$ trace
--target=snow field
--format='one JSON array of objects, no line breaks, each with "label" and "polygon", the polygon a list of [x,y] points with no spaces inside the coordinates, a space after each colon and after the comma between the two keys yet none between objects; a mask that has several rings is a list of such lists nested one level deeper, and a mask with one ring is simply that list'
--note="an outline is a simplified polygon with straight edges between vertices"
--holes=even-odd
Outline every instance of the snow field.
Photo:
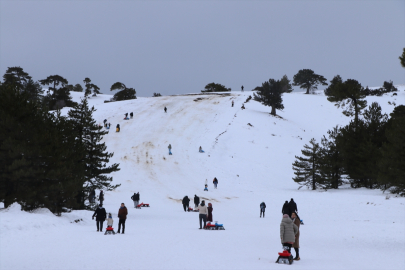
[{"label": "snow field", "polygon": [[[290,266],[298,269],[405,269],[405,198],[387,198],[380,190],[354,189],[330,190],[326,192],[299,189],[293,179],[292,165],[295,155],[300,155],[304,144],[314,137],[319,143],[322,135],[335,126],[347,124],[350,120],[322,95],[287,94],[283,95],[285,110],[277,112],[282,118],[269,116],[270,109],[252,100],[245,104],[246,110],[241,110],[241,105],[252,92],[233,92],[229,95],[194,95],[168,96],[109,103],[102,103],[111,96],[105,95],[89,98],[89,103],[97,108],[94,116],[101,124],[104,119],[111,123],[111,131],[104,137],[108,151],[116,153],[110,161],[120,163],[121,170],[113,174],[115,183],[123,184],[116,190],[105,194],[104,208],[113,214],[115,231],[118,225],[117,211],[121,202],[125,203],[129,211],[125,235],[105,236],[96,230],[95,221],[91,220],[92,211],[74,211],[55,218],[47,209],[29,213],[19,211],[18,205],[0,211],[0,269],[283,269],[288,266],[274,263],[281,249],[279,226],[281,219],[281,208],[285,200],[292,198],[297,202],[299,213],[305,224],[300,229],[301,260]],[[198,230],[198,213],[184,213],[180,200],[188,194],[192,208],[194,193],[213,204],[213,219],[224,224],[226,231],[210,231]],[[388,101],[405,104],[405,86],[401,86],[398,96],[368,97],[368,104],[376,100],[387,114],[394,108]],[[141,197],[140,202],[150,203],[150,208],[134,209],[130,196],[139,190]],[[259,205],[263,201],[267,203],[266,218],[259,219]],[[123,120],[125,112],[134,112],[134,120]],[[213,189],[212,180],[215,176],[219,179],[218,189]],[[209,191],[203,192],[205,179],[208,179]],[[169,157],[167,146],[171,143],[173,155]],[[121,124],[121,132],[115,133],[115,125]],[[82,93],[72,93],[76,101]],[[198,152],[199,145],[206,151],[202,154]],[[230,107],[233,99],[236,106]],[[75,219],[84,219],[76,224]],[[168,112],[162,111],[166,105]]]}]

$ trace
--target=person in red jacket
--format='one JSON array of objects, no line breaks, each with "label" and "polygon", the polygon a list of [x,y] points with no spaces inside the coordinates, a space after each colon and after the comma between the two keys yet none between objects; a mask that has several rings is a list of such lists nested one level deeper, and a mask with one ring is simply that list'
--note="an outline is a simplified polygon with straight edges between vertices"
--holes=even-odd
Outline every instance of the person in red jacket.
[{"label": "person in red jacket", "polygon": [[212,211],[213,211],[212,204],[210,203],[208,203],[208,207],[207,208],[208,212],[207,221],[213,222],[213,218]]},{"label": "person in red jacket", "polygon": [[122,234],[124,234],[125,230],[125,223],[127,216],[128,213],[127,208],[126,208],[124,203],[121,203],[121,206],[118,212],[119,223],[118,226],[118,232],[116,233],[120,233],[121,226],[122,224]]}]

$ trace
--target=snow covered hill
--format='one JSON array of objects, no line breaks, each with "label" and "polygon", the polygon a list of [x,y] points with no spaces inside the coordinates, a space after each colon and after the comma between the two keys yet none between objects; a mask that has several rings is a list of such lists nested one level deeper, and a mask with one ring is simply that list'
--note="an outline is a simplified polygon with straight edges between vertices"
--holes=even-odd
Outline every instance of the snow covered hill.
[{"label": "snow covered hill", "polygon": [[[20,212],[18,205],[0,211],[0,269],[282,269],[289,266],[274,264],[281,249],[279,230],[282,203],[292,197],[297,202],[299,213],[305,224],[301,226],[300,251],[301,260],[290,266],[299,269],[405,269],[405,198],[388,198],[378,190],[340,188],[324,192],[299,189],[293,179],[292,165],[295,155],[301,155],[302,147],[312,138],[319,140],[330,129],[337,125],[347,124],[350,120],[321,93],[314,95],[292,93],[283,95],[285,110],[276,112],[280,117],[269,116],[270,109],[252,100],[245,104],[246,109],[242,110],[241,105],[252,92],[232,92],[223,94],[196,94],[143,98],[127,101],[103,103],[112,96],[104,95],[90,98],[89,103],[97,108],[94,116],[101,124],[104,119],[111,123],[112,130],[104,138],[110,152],[116,153],[110,161],[120,163],[121,170],[113,174],[115,183],[122,184],[116,191],[106,193],[104,205],[108,213],[112,211],[116,228],[118,221],[116,215],[121,202],[125,203],[129,211],[125,235],[106,236],[96,231],[95,221],[91,220],[92,211],[74,211],[59,218],[44,209],[32,213]],[[184,213],[180,200],[187,194],[191,200],[195,193],[213,204],[213,218],[226,226],[226,231],[198,231],[198,213]],[[387,103],[405,104],[405,86],[399,86],[398,96],[367,97],[368,104],[376,100],[387,114],[395,107]],[[130,196],[139,190],[142,202],[149,203],[151,208],[134,209]],[[266,218],[259,219],[259,204],[263,201],[267,203]],[[134,118],[127,121],[123,119],[126,112],[134,112]],[[213,189],[212,180],[215,176],[219,179],[218,189]],[[83,93],[72,93],[73,98],[78,101]],[[115,133],[115,124],[121,124],[121,132]],[[168,144],[172,144],[173,155],[168,155]],[[208,178],[209,192],[202,191]],[[206,153],[197,152],[200,145]],[[167,113],[162,109],[167,106]]]}]

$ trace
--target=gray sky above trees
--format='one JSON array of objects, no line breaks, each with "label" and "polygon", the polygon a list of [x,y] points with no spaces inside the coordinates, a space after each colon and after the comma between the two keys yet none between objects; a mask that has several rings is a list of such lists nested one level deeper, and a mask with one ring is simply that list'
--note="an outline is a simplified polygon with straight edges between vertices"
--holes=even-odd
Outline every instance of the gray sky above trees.
[{"label": "gray sky above trees", "polygon": [[291,79],[301,69],[309,68],[331,80],[337,73],[345,80],[349,78],[356,79],[364,86],[380,86],[386,80],[391,80],[396,84],[405,84],[405,70],[401,67],[398,59],[405,44],[405,0],[360,1],[287,1],[169,1],[85,1],[38,1],[0,0],[0,74],[4,74],[7,67],[20,66],[37,81],[55,73],[64,77],[72,84],[83,83],[83,78],[88,77],[101,88],[101,92],[108,93],[112,84],[118,81],[136,89],[138,96],[152,96],[153,92],[158,92],[162,95],[199,92],[210,82],[220,83],[239,91],[242,84],[249,91],[270,78],[279,79],[285,74]]}]

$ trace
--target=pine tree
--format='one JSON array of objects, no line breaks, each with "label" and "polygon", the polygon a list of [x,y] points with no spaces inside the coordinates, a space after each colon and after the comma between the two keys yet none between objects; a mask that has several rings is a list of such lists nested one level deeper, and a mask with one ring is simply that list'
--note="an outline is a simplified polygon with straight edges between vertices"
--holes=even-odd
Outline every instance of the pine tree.
[{"label": "pine tree", "polygon": [[285,93],[291,93],[293,90],[292,85],[290,81],[287,76],[288,75],[284,75],[280,81],[282,85],[282,92]]},{"label": "pine tree", "polygon": [[212,83],[207,84],[204,89],[205,90],[201,90],[201,92],[224,92],[231,91],[231,88],[226,88],[224,85],[217,83],[212,82]]},{"label": "pine tree", "polygon": [[108,133],[108,132],[102,130],[102,127],[98,126],[92,115],[96,111],[94,107],[89,108],[86,97],[76,106],[68,112],[68,115],[74,124],[73,130],[77,138],[76,144],[83,146],[85,150],[86,154],[82,161],[85,166],[85,183],[82,190],[84,194],[82,198],[81,205],[83,208],[84,204],[84,200],[87,199],[88,193],[93,189],[98,189],[113,190],[120,185],[111,185],[113,178],[107,175],[113,172],[119,171],[118,164],[112,164],[111,166],[107,166],[109,160],[114,154],[106,152],[106,144],[101,142],[104,135]]},{"label": "pine tree", "polygon": [[8,67],[7,71],[6,72],[3,76],[4,82],[4,84],[10,84],[14,85],[18,88],[16,89],[22,90],[24,84],[31,80],[31,76],[28,75],[28,73],[24,72],[22,67]]},{"label": "pine tree", "polygon": [[405,48],[403,48],[403,52],[401,56],[399,57],[401,66],[404,68],[405,68]]},{"label": "pine tree", "polygon": [[337,189],[343,182],[342,178],[343,170],[342,157],[340,153],[339,149],[336,144],[336,139],[339,133],[338,127],[334,127],[333,129],[328,131],[328,139],[324,135],[321,142],[322,145],[320,149],[320,175],[324,184],[324,189]]},{"label": "pine tree", "polygon": [[91,92],[91,82],[90,84],[91,80],[90,79],[86,77],[83,82],[85,83],[85,92],[84,96],[87,97],[91,94],[92,90]]},{"label": "pine tree", "polygon": [[405,105],[401,105],[394,108],[394,110],[390,115],[391,117],[388,121],[386,131],[385,133],[387,141],[383,145],[381,149],[381,154],[382,156],[379,163],[379,173],[378,180],[383,186],[383,190],[389,190],[393,193],[399,194],[405,196]]},{"label": "pine tree", "polygon": [[366,97],[364,90],[360,83],[353,79],[349,79],[344,82],[343,83],[339,75],[337,75],[331,82],[333,86],[327,90],[328,96],[327,100],[335,103],[335,106],[344,108],[343,114],[350,117],[354,115],[355,117],[355,124],[357,124],[361,110],[367,106],[367,101],[363,99]]},{"label": "pine tree", "polygon": [[83,88],[80,84],[76,84],[75,86],[74,84],[72,91],[77,92],[83,92]]},{"label": "pine tree", "polygon": [[120,82],[116,82],[111,86],[110,91],[120,90],[118,93],[114,94],[114,100],[118,101],[125,100],[136,99],[136,93],[135,89],[131,88],[127,88],[124,84]]},{"label": "pine tree", "polygon": [[298,86],[303,89],[307,89],[305,94],[309,94],[311,90],[312,91],[316,90],[319,84],[323,85],[327,85],[326,80],[322,75],[315,74],[313,70],[309,69],[303,69],[298,71],[298,73],[294,75],[293,80],[293,84],[294,86]]},{"label": "pine tree", "polygon": [[[49,109],[60,109],[66,106],[72,107],[77,103],[73,102],[69,92],[69,88],[67,87],[68,81],[64,78],[58,75],[53,75],[46,77],[48,78],[38,81],[43,85],[49,85],[46,98],[44,96],[44,102],[48,105]],[[60,85],[59,89],[56,87]]]},{"label": "pine tree", "polygon": [[293,163],[293,167],[294,173],[296,176],[292,179],[296,182],[302,185],[305,185],[312,188],[312,190],[316,190],[317,187],[323,187],[323,183],[321,177],[319,169],[320,165],[320,147],[318,143],[317,144],[314,138],[310,140],[310,146],[304,144],[304,150],[300,150],[305,157],[294,156],[297,160]]},{"label": "pine tree", "polygon": [[254,93],[254,100],[258,101],[264,105],[266,106],[270,106],[272,108],[271,111],[271,115],[276,116],[276,109],[282,110],[284,109],[282,97],[283,91],[282,93],[283,85],[279,80],[269,79],[269,81],[264,82],[261,87],[256,87],[256,93]]}]

